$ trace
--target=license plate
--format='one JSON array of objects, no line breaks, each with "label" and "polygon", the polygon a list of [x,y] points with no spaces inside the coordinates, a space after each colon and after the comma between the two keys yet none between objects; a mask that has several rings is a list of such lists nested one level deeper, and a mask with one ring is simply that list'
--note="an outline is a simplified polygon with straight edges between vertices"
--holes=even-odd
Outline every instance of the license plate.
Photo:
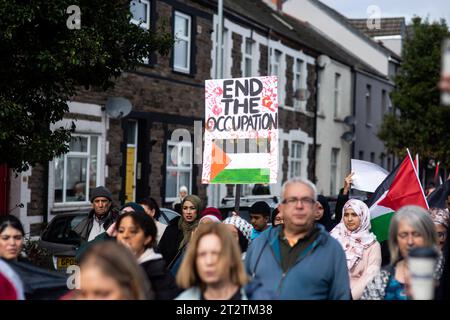
[{"label": "license plate", "polygon": [[71,265],[75,265],[75,257],[57,257],[57,269],[66,269]]}]

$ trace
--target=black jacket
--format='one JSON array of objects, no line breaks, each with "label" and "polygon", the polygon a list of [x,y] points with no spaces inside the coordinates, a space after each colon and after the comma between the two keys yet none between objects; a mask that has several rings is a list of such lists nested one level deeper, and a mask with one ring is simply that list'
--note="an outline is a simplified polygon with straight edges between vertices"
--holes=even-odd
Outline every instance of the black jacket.
[{"label": "black jacket", "polygon": [[144,270],[150,282],[152,288],[155,294],[155,300],[172,300],[178,296],[183,290],[176,285],[175,280],[173,276],[166,268],[164,259],[156,259],[147,261],[140,264]]},{"label": "black jacket", "polygon": [[158,248],[158,252],[161,253],[166,263],[166,266],[170,265],[170,264],[177,255],[179,246],[183,238],[183,232],[178,227],[178,223],[181,218],[182,217],[178,217],[171,220],[164,233],[159,243]]},{"label": "black jacket", "polygon": [[[83,242],[87,241],[93,225],[94,215],[95,213],[93,208],[89,213],[87,218],[83,219],[74,229],[74,230],[81,238]],[[108,212],[103,224],[103,229],[106,231],[117,219],[119,215],[117,208],[113,208],[112,205],[110,209]]]}]

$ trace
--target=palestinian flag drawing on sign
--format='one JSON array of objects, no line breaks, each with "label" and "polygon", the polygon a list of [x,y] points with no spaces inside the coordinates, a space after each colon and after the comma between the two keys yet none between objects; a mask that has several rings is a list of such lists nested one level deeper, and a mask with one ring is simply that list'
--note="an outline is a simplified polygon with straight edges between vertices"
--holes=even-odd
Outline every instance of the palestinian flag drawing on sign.
[{"label": "palestinian flag drawing on sign", "polygon": [[[218,140],[213,141],[211,169],[211,183],[229,183],[230,180],[236,183],[270,183],[270,166],[269,168],[270,155],[268,151],[267,139],[233,139],[231,140]],[[256,150],[251,150],[245,145],[256,146]],[[260,151],[259,153],[249,151]],[[258,140],[264,141],[261,144]],[[244,146],[239,150],[240,145]],[[248,160],[250,156],[251,161]]]},{"label": "palestinian flag drawing on sign", "polygon": [[203,156],[202,184],[227,184],[276,183],[278,171],[278,117],[277,76],[207,80],[205,86],[205,140]]},{"label": "palestinian flag drawing on sign", "polygon": [[405,158],[386,178],[368,201],[367,204],[370,209],[371,217],[371,231],[377,236],[377,240],[380,242],[388,239],[388,235],[390,220],[397,210],[406,205],[416,205],[428,209],[428,205],[421,185],[412,159],[408,150],[408,154]]}]

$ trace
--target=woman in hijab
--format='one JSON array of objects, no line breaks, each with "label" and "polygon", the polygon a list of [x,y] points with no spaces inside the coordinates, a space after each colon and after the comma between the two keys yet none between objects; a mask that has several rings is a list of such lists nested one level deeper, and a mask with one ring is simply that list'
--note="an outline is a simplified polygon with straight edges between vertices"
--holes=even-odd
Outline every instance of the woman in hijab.
[{"label": "woman in hijab", "polygon": [[369,209],[365,203],[356,199],[351,199],[345,203],[343,210],[343,215],[340,223],[329,233],[340,242],[346,254],[347,262],[349,273],[351,293],[354,300],[360,299],[367,284],[380,271],[381,263],[381,248],[374,234],[370,232],[371,226]]},{"label": "woman in hijab", "polygon": [[168,267],[171,268],[177,258],[184,250],[191,237],[192,232],[197,227],[200,214],[202,210],[202,203],[200,198],[195,195],[188,195],[183,200],[181,208],[182,208],[182,215],[172,220],[167,227],[159,243],[158,250],[164,258]]},{"label": "woman in hijab", "polygon": [[334,223],[332,219],[331,212],[328,202],[325,196],[321,195],[318,195],[317,199],[318,203],[318,209],[322,214],[321,218],[316,222],[319,223],[323,225],[328,232],[329,232],[335,227],[336,223]]},{"label": "woman in hijab", "polygon": [[442,252],[447,236],[447,232],[449,224],[449,213],[446,209],[436,208],[431,208],[428,210],[434,223],[438,237],[438,245]]}]

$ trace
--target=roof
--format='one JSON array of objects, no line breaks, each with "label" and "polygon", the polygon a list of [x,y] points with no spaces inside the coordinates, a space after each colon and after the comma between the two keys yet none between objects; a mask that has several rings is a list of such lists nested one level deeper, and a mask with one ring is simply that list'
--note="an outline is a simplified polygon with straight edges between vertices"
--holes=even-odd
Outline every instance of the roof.
[{"label": "roof", "polygon": [[367,19],[348,19],[349,22],[355,27],[370,37],[383,36],[399,35],[403,36],[405,33],[405,25],[406,25],[404,17],[395,17],[391,18],[380,18],[380,28],[378,29],[375,28],[371,29],[368,28]]},{"label": "roof", "polygon": [[225,0],[224,3],[227,8],[260,24],[271,30],[300,44],[315,51],[317,55],[324,54],[337,61],[346,65],[355,67],[384,79],[387,77],[348,51],[342,46],[307,22],[301,21],[286,14],[274,10],[260,0],[248,0],[244,1],[238,0]]},{"label": "roof", "polygon": [[379,50],[387,54],[391,55],[392,51],[389,50],[383,46],[382,46],[375,41],[369,36],[364,33],[354,26],[349,20],[349,19],[337,11],[318,0],[309,0],[312,2],[335,18],[335,19],[339,21],[344,25],[352,32],[370,45],[374,48]]}]

